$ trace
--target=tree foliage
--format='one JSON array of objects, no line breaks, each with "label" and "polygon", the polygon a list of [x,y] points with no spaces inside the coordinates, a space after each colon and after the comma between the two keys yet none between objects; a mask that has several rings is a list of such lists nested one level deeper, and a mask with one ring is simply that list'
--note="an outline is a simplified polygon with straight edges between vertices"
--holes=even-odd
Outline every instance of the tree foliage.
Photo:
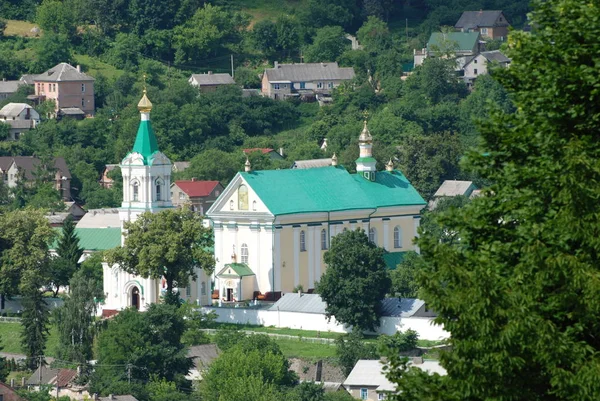
[{"label": "tree foliage", "polygon": [[79,266],[79,260],[83,254],[83,250],[79,244],[79,239],[75,233],[75,223],[70,215],[64,222],[61,235],[59,237],[56,249],[57,256],[50,262],[51,270],[50,274],[53,283],[56,289],[55,296],[57,295],[61,286],[66,286],[74,275]]},{"label": "tree foliage", "polygon": [[34,369],[39,366],[43,360],[39,359],[43,357],[47,339],[49,334],[49,313],[46,302],[43,297],[41,292],[36,288],[31,288],[24,293],[23,304],[22,321],[21,344],[27,358],[26,363],[29,369]]},{"label": "tree foliage", "polygon": [[330,248],[324,255],[324,260],[328,267],[317,286],[317,291],[327,305],[326,312],[328,317],[334,316],[337,321],[354,327],[359,330],[373,330],[379,326],[379,320],[381,313],[380,305],[381,301],[389,291],[391,283],[383,257],[384,250],[372,243],[362,229],[350,230],[333,237]]}]

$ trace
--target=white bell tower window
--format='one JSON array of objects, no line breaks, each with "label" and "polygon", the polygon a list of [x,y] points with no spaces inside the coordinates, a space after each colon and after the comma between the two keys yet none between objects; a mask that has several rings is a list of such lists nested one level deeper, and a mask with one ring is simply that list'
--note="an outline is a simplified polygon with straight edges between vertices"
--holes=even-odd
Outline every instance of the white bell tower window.
[{"label": "white bell tower window", "polygon": [[163,181],[159,178],[155,180],[155,185],[156,201],[161,201],[163,200],[163,196],[162,191]]},{"label": "white bell tower window", "polygon": [[136,181],[135,180],[132,184],[132,200],[135,202],[139,201],[139,183]]}]

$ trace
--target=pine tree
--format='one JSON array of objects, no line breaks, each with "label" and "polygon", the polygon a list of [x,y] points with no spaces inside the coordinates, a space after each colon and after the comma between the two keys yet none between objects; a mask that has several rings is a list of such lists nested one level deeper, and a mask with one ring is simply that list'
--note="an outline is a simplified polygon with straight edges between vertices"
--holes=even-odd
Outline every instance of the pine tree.
[{"label": "pine tree", "polygon": [[66,286],[73,275],[79,266],[78,262],[82,255],[83,251],[79,244],[79,239],[75,232],[75,224],[70,215],[65,221],[62,229],[62,233],[59,239],[56,251],[57,257],[52,260],[51,267],[51,275],[55,288],[55,295],[56,297],[61,286]]},{"label": "pine tree", "polygon": [[33,288],[24,294],[23,303],[21,343],[27,357],[26,363],[29,369],[33,369],[39,366],[39,358],[43,356],[47,339],[49,332],[48,328],[49,314],[46,301],[44,300],[41,292],[37,288]]}]

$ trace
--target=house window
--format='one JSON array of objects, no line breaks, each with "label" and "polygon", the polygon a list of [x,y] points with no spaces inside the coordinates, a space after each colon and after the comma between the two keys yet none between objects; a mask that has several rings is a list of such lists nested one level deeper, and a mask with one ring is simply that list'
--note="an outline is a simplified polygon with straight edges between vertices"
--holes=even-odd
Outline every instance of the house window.
[{"label": "house window", "polygon": [[328,84],[328,88],[331,88],[329,89],[333,88],[333,82],[329,82]]},{"label": "house window", "polygon": [[136,182],[135,182],[131,185],[133,185],[133,201],[136,202],[139,200],[139,184]]},{"label": "house window", "polygon": [[161,186],[160,182],[157,181],[155,186],[156,188],[156,199],[157,201],[161,201],[162,200],[161,191]]},{"label": "house window", "polygon": [[234,210],[234,201],[232,200],[230,200],[230,210]]},{"label": "house window", "polygon": [[367,400],[368,398],[368,389],[366,388],[361,388],[360,391],[360,399],[363,400]]},{"label": "house window", "polygon": [[481,34],[483,35],[487,35],[488,33],[488,28],[481,28]]},{"label": "house window", "polygon": [[394,248],[402,248],[402,231],[400,227],[398,226],[397,225],[394,229]]},{"label": "house window", "polygon": [[343,232],[347,232],[349,230],[345,227],[344,226]]},{"label": "house window", "polygon": [[41,90],[41,85],[39,82],[37,85],[37,89],[38,93],[41,93],[42,89]]},{"label": "house window", "polygon": [[478,74],[478,70],[476,69],[474,69],[474,75],[477,75]]},{"label": "house window", "polygon": [[249,255],[248,248],[247,244],[243,243],[241,247],[241,263],[248,264],[249,262]]},{"label": "house window", "polygon": [[280,84],[274,84],[274,89],[279,90],[280,88]]},{"label": "house window", "polygon": [[306,251],[305,233],[305,231],[301,231],[300,234],[300,251],[302,252]]},{"label": "house window", "polygon": [[379,393],[378,396],[378,400],[380,401],[385,400],[385,394],[381,393]]},{"label": "house window", "polygon": [[477,62],[478,62],[476,58],[473,60],[474,65],[475,64],[477,64]]},{"label": "house window", "polygon": [[321,232],[321,250],[326,250],[327,248],[327,234],[325,229],[322,229]]},{"label": "house window", "polygon": [[246,185],[241,185],[238,189],[238,209],[241,210],[248,210],[248,190]]},{"label": "house window", "polygon": [[323,87],[323,83],[322,82],[318,82],[317,84],[317,88],[320,89],[324,88]]},{"label": "house window", "polygon": [[185,194],[183,192],[179,192],[179,200],[184,200],[185,198]]},{"label": "house window", "polygon": [[369,241],[375,244],[377,243],[377,236],[376,229],[373,227],[372,226],[369,230]]},{"label": "house window", "polygon": [[300,85],[300,89],[305,89],[305,82],[300,82],[299,85]]},{"label": "house window", "polygon": [[83,91],[84,93],[86,89],[85,84],[81,84],[82,93]]}]

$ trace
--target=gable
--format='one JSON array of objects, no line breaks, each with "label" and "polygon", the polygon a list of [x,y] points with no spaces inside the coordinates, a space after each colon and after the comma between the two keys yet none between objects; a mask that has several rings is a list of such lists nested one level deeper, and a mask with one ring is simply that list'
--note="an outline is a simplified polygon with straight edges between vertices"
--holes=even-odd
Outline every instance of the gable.
[{"label": "gable", "polygon": [[[207,212],[206,215],[210,217],[211,215],[223,213],[231,214],[232,213],[259,213],[272,215],[272,213],[261,198],[246,180],[238,173],[228,185]],[[247,210],[240,209],[240,195],[239,190],[242,185],[247,189]]]}]

